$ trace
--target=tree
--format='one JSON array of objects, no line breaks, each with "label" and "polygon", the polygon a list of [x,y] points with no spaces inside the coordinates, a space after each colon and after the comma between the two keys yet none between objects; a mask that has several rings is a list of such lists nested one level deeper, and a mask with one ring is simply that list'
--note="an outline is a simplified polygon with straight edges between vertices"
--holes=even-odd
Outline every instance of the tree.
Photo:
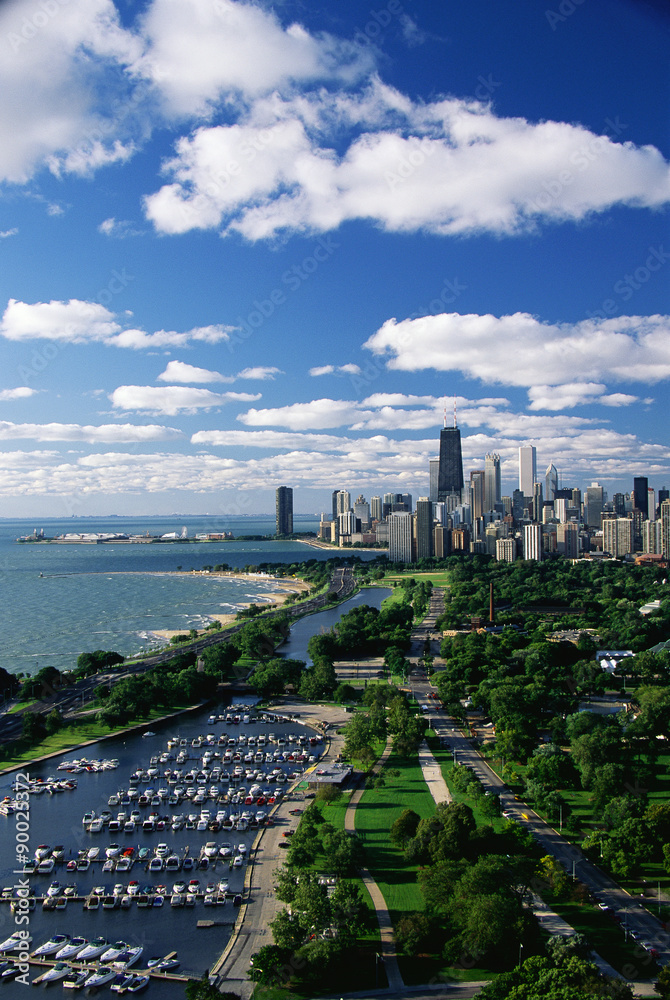
[{"label": "tree", "polygon": [[22,742],[29,746],[40,742],[44,737],[46,730],[44,717],[40,713],[25,711],[22,716]]},{"label": "tree", "polygon": [[405,809],[397,819],[392,824],[390,830],[390,840],[397,846],[404,848],[409,840],[411,840],[416,834],[421,817],[417,813],[410,809]]},{"label": "tree", "polygon": [[45,729],[46,735],[52,735],[62,728],[64,719],[58,709],[54,708],[47,716],[45,722]]},{"label": "tree", "polygon": [[200,981],[194,980],[190,980],[185,987],[185,997],[189,1000],[240,1000],[239,995],[228,991],[223,993],[215,986],[211,984],[205,975]]},{"label": "tree", "polygon": [[364,850],[362,842],[357,834],[342,830],[333,830],[326,832],[323,838],[323,847],[327,865],[336,875],[343,876],[354,874],[363,865],[364,855]]},{"label": "tree", "polygon": [[257,953],[252,954],[251,967],[248,973],[249,978],[253,981],[265,985],[271,985],[282,981],[282,971],[290,956],[291,952],[275,944],[262,946]]}]

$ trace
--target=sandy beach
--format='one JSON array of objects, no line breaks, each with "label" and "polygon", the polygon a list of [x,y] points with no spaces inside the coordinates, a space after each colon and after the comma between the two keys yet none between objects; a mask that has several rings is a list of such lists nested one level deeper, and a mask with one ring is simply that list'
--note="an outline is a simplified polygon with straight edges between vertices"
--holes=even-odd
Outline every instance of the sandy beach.
[{"label": "sandy beach", "polygon": [[[254,603],[262,604],[268,607],[279,606],[285,602],[290,595],[308,592],[311,586],[301,579],[295,578],[288,579],[260,573],[247,573],[231,571],[195,571],[177,572],[169,575],[192,576],[210,576],[253,581],[263,581],[273,585],[277,590],[265,592],[260,592],[253,601],[240,603],[240,610]],[[155,630],[149,633],[157,639],[168,641],[174,636],[184,633],[184,628],[180,630]],[[226,614],[208,614],[210,620],[218,620],[223,626],[232,622],[236,619],[236,612]]]}]

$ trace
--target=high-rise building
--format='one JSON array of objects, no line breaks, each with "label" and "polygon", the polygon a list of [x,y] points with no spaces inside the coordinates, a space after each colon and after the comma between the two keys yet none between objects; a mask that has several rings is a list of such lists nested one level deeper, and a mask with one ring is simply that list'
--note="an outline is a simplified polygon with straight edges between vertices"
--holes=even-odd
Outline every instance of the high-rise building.
[{"label": "high-rise building", "polygon": [[642,511],[645,519],[649,516],[648,501],[648,481],[647,477],[634,477],[633,484],[633,503],[634,509]]},{"label": "high-rise building", "polygon": [[346,490],[339,490],[336,495],[336,514],[338,515],[351,509],[351,494]]},{"label": "high-rise building", "polygon": [[619,518],[611,516],[602,521],[603,533],[603,552],[608,553],[614,558],[619,558],[633,551],[633,523],[631,518]]},{"label": "high-rise building", "polygon": [[489,453],[485,455],[485,464],[484,503],[484,511],[496,510],[496,504],[501,502],[501,476],[500,455],[496,453]]},{"label": "high-rise building", "polygon": [[432,543],[433,527],[432,504],[428,498],[424,497],[420,497],[417,502],[415,519],[416,529],[416,556],[417,560],[424,558],[430,558],[432,554]]},{"label": "high-rise building", "polygon": [[556,529],[557,543],[557,552],[570,559],[576,559],[579,554],[579,535],[578,524],[571,522],[558,524]]},{"label": "high-rise building", "polygon": [[538,523],[524,524],[523,547],[525,560],[529,560],[542,561],[542,525]]},{"label": "high-rise building", "polygon": [[533,494],[532,492],[533,503],[532,507],[533,521],[540,523],[542,523],[543,503],[543,496],[542,485],[540,482],[536,482],[533,487]]},{"label": "high-rise building", "polygon": [[625,498],[624,494],[618,492],[613,495],[612,502],[613,511],[619,516],[625,516],[626,511]]},{"label": "high-rise building", "polygon": [[354,517],[360,522],[360,529],[363,531],[367,530],[370,524],[370,507],[363,495],[359,495],[353,506]]},{"label": "high-rise building", "polygon": [[331,495],[331,521],[336,522],[338,514],[338,510],[337,501],[338,491],[333,491]]},{"label": "high-rise building", "polygon": [[545,501],[554,501],[558,488],[558,472],[553,463],[548,466],[545,475]]},{"label": "high-rise building", "polygon": [[438,499],[439,485],[439,458],[429,459],[429,498],[432,502],[436,502]]},{"label": "high-rise building", "polygon": [[293,492],[292,488],[283,486],[276,489],[276,535],[289,535],[293,533]]},{"label": "high-rise building", "polygon": [[642,551],[646,554],[661,554],[662,550],[662,534],[661,530],[662,526],[661,522],[658,518],[657,520],[647,520],[643,522],[642,529]]},{"label": "high-rise building", "polygon": [[461,497],[464,484],[461,446],[460,429],[456,426],[449,428],[445,426],[440,432],[440,447],[438,477],[438,501],[443,501],[450,497]]},{"label": "high-rise building", "polygon": [[389,549],[388,556],[390,562],[412,563],[412,514],[408,512],[396,512],[389,515]]},{"label": "high-rise building", "polygon": [[657,518],[660,518],[660,514],[661,506],[664,500],[670,499],[670,491],[664,487],[658,490],[658,503],[656,513]]},{"label": "high-rise building", "polygon": [[470,475],[470,503],[473,521],[481,517],[485,509],[485,470],[471,470]]},{"label": "high-rise building", "polygon": [[664,499],[660,505],[661,537],[661,542],[662,554],[666,559],[670,559],[670,499]]},{"label": "high-rise building", "polygon": [[353,510],[347,510],[341,512],[338,516],[338,532],[340,537],[354,534],[356,529],[355,516]]},{"label": "high-rise building", "polygon": [[528,445],[519,446],[519,488],[525,497],[532,498],[534,485],[537,479],[536,472],[536,446]]},{"label": "high-rise building", "polygon": [[604,488],[597,483],[593,483],[587,488],[584,503],[584,522],[587,527],[594,528],[599,528],[601,521],[601,514],[603,510],[605,499]]},{"label": "high-rise building", "polygon": [[382,509],[382,498],[379,496],[372,496],[370,503],[370,512],[372,521],[381,521],[383,516]]},{"label": "high-rise building", "polygon": [[496,551],[495,553],[497,561],[512,562],[516,560],[516,541],[512,538],[498,538],[496,541]]},{"label": "high-rise building", "polygon": [[525,504],[523,491],[519,489],[515,489],[513,492],[512,501],[512,511],[513,517],[516,522],[521,522],[525,516]]}]

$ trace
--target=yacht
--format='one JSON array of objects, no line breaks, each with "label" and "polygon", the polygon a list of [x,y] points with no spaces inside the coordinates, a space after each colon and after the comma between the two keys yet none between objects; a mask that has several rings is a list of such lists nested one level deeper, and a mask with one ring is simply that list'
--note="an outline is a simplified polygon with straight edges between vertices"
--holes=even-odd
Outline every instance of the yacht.
[{"label": "yacht", "polygon": [[55,935],[33,952],[32,957],[45,957],[54,954],[69,942],[70,938],[69,934],[62,933]]}]

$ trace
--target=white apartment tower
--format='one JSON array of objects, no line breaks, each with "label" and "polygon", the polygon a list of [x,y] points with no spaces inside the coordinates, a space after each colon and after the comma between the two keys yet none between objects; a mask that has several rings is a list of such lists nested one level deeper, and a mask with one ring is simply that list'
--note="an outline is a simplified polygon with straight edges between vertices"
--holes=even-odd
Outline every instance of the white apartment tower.
[{"label": "white apartment tower", "polygon": [[529,445],[519,446],[519,488],[525,497],[533,498],[534,485],[536,481],[536,450],[535,446]]}]

